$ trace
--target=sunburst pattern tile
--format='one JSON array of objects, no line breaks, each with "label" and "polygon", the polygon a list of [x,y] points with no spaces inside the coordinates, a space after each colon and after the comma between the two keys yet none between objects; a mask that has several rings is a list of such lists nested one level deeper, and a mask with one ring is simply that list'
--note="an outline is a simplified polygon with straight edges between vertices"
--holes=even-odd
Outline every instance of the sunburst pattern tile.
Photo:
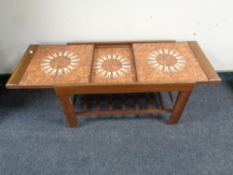
[{"label": "sunburst pattern tile", "polygon": [[130,47],[128,46],[118,47],[116,44],[116,47],[110,46],[112,47],[103,47],[97,48],[95,49],[93,66],[92,75],[92,82],[100,83],[105,82],[113,82],[111,83],[118,82],[131,82],[135,80],[135,68],[132,64],[133,60],[132,51]]},{"label": "sunburst pattern tile", "polygon": [[[42,71],[45,73],[53,76],[57,74],[58,75],[66,75],[70,73],[72,71],[78,66],[79,58],[75,53],[67,51],[60,51],[48,55],[42,60],[40,64],[41,70]],[[66,61],[66,65],[62,67],[58,65],[52,63],[57,61],[57,59],[62,59],[65,63]]]},{"label": "sunburst pattern tile", "polygon": [[183,42],[175,42],[173,43],[137,43],[133,44],[133,48],[135,57],[135,61],[137,70],[138,80],[140,82],[147,82],[166,83],[181,82],[185,82],[189,81],[198,82],[198,81],[203,82],[207,80],[207,78],[205,74],[201,68],[191,49],[188,44],[189,43]]},{"label": "sunburst pattern tile", "polygon": [[183,69],[186,65],[186,61],[183,55],[174,49],[163,48],[161,49],[157,49],[152,51],[147,58],[148,63],[156,70],[168,73],[175,73],[178,71]]},{"label": "sunburst pattern tile", "polygon": [[130,66],[130,64],[128,58],[119,54],[114,53],[112,54],[107,54],[100,57],[96,59],[94,66],[94,68],[96,72],[97,75],[107,78],[117,78],[120,76],[124,76],[128,73]]},{"label": "sunburst pattern tile", "polygon": [[19,84],[23,86],[28,86],[28,85],[37,87],[38,86],[46,86],[50,87],[56,84],[77,83],[75,82],[82,83],[86,83],[89,81],[91,65],[92,56],[93,56],[94,45],[90,44],[86,44],[82,45],[50,45],[52,46],[44,45],[40,45],[35,52]]}]

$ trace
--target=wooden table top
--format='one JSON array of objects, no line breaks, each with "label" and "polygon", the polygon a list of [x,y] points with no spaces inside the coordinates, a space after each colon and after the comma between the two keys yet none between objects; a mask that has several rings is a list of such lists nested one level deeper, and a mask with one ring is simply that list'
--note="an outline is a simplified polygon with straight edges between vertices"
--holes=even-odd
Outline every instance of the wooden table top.
[{"label": "wooden table top", "polygon": [[196,83],[218,83],[220,79],[204,54],[198,45],[196,41],[188,42],[173,42],[165,41],[157,42],[152,42],[96,43],[73,43],[65,45],[30,45],[20,61],[7,84],[8,88],[44,88],[53,87],[58,85],[81,84],[106,84],[145,83],[162,84],[191,82]]}]

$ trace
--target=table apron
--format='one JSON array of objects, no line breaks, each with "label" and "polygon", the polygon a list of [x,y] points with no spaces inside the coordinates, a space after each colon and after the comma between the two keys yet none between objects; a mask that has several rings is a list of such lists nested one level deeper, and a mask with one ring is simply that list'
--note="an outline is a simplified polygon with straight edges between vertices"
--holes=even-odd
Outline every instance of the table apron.
[{"label": "table apron", "polygon": [[57,94],[71,95],[74,94],[100,94],[119,93],[129,93],[158,92],[177,91],[189,91],[193,89],[194,83],[186,83],[182,84],[164,84],[160,85],[148,84],[140,84],[134,85],[136,84],[130,85],[94,85],[66,86],[58,86],[54,87],[55,90]]}]

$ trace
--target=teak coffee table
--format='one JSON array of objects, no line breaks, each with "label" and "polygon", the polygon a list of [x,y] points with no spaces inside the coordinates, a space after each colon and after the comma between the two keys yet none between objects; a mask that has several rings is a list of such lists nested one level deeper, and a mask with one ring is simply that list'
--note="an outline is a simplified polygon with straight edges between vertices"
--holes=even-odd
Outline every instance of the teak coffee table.
[{"label": "teak coffee table", "polygon": [[[67,120],[70,127],[79,127],[76,117],[78,115],[84,116],[110,114],[151,113],[171,112],[168,123],[173,124],[177,123],[192,91],[194,87],[197,83],[219,83],[221,80],[198,45],[195,41],[184,42],[168,41],[141,41],[139,42],[123,42],[101,43],[69,43],[66,45],[30,45],[7,83],[7,87],[12,89],[25,88],[53,88],[59,98]],[[72,97],[83,94],[109,94],[109,106],[107,110],[101,110],[99,103],[100,103],[101,95],[91,100],[95,101],[96,107],[94,111],[87,110],[87,100],[83,102],[83,107],[81,111],[76,112],[74,104],[76,98]],[[138,106],[137,95],[135,95],[135,108],[130,110],[125,107],[125,102],[124,93],[143,93],[147,94],[147,108],[142,109]],[[112,94],[122,94],[121,108],[117,110],[112,109]],[[172,105],[170,109],[164,106],[163,99],[161,92],[167,92]],[[154,93],[158,96],[159,108],[153,108],[153,106],[150,93]],[[178,92],[175,100],[173,96],[173,92]]]}]

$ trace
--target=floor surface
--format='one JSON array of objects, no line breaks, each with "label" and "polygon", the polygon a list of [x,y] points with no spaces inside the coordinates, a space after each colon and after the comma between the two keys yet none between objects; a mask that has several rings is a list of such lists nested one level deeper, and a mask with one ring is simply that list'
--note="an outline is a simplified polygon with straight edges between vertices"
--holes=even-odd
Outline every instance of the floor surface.
[{"label": "floor surface", "polygon": [[220,85],[197,85],[185,110],[182,118],[179,124],[171,126],[164,123],[165,115],[155,118],[148,115],[129,117],[124,116],[120,117],[112,116],[107,117],[80,119],[81,127],[78,129],[72,129],[68,128],[62,112],[57,98],[52,90],[6,90],[1,87],[0,94],[0,175],[35,175],[39,174],[44,175],[49,175],[53,174],[60,175],[109,175],[113,174],[122,175],[153,175],[157,174],[162,175],[198,175],[217,175],[221,174],[228,175],[232,175],[233,169],[233,74],[230,73],[222,75],[223,81]]}]

